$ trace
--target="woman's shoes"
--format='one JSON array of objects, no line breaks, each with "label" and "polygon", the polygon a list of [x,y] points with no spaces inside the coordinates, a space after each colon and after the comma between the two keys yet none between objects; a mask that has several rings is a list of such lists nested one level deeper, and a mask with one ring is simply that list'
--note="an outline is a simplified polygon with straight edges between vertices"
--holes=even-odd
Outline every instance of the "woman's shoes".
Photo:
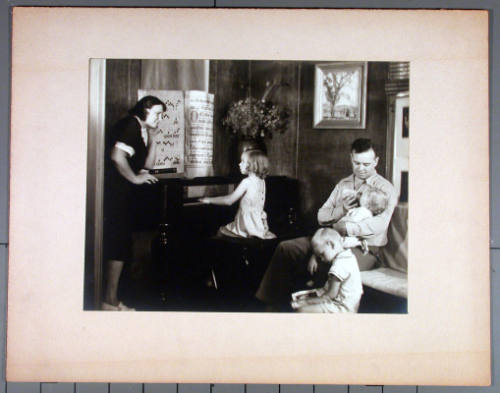
[{"label": "woman's shoes", "polygon": [[102,302],[101,305],[101,310],[108,311],[136,311],[134,310],[136,309],[125,306],[121,301],[117,306],[114,306],[108,303],[104,302]]},{"label": "woman's shoes", "polygon": [[135,308],[128,307],[126,306],[121,302],[120,301],[118,305],[119,311],[136,311]]}]

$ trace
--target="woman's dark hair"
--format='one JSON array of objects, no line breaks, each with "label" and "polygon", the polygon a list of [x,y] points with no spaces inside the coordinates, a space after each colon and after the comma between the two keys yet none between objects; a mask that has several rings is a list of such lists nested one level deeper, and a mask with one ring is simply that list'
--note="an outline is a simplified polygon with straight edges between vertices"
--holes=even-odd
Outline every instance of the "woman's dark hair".
[{"label": "woman's dark hair", "polygon": [[161,100],[154,96],[145,96],[138,101],[133,108],[128,111],[131,116],[137,116],[141,120],[145,120],[147,114],[146,110],[148,110],[157,105],[161,105],[164,111],[166,110],[166,106]]}]

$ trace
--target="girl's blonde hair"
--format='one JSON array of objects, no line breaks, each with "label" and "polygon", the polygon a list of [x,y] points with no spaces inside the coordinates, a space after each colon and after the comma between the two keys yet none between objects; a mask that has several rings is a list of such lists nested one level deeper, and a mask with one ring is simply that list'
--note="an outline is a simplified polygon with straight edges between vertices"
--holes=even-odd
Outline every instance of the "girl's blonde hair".
[{"label": "girl's blonde hair", "polygon": [[253,173],[259,177],[263,179],[266,177],[269,172],[269,161],[266,155],[263,151],[259,150],[248,150],[243,153],[247,156],[248,166],[247,171]]}]

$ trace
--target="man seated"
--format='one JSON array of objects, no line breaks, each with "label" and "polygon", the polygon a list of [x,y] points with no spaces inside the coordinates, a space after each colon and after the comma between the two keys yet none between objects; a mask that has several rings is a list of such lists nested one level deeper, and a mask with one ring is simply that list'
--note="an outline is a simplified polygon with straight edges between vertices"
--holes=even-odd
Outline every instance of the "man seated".
[{"label": "man seated", "polygon": [[[387,230],[395,207],[397,203],[397,194],[392,184],[375,171],[379,160],[369,139],[360,138],[353,142],[350,154],[353,173],[339,182],[335,187],[327,200],[319,210],[317,217],[319,225],[331,227],[344,236],[365,240],[370,252],[366,253],[358,246],[359,241],[353,244],[352,251],[357,260],[360,271],[371,269],[377,260],[379,248],[387,244]],[[327,271],[322,271],[321,267],[308,266],[312,261],[311,237],[302,237],[281,242],[277,247],[262,279],[256,295],[258,299],[277,308],[289,302],[291,293],[299,286],[303,286],[312,273],[316,273],[316,281],[326,281]],[[348,222],[340,219],[358,205],[357,195],[367,186],[380,190],[388,196],[387,208],[381,213],[358,222]]]}]

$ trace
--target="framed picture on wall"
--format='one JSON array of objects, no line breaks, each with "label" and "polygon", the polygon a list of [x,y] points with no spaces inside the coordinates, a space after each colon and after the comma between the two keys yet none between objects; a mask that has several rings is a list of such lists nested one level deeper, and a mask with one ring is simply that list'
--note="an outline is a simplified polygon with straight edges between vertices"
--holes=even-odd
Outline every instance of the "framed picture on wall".
[{"label": "framed picture on wall", "polygon": [[333,62],[324,64],[316,64],[315,70],[314,109],[313,124],[314,128],[327,129],[365,129],[366,109],[367,69],[367,62]]}]

